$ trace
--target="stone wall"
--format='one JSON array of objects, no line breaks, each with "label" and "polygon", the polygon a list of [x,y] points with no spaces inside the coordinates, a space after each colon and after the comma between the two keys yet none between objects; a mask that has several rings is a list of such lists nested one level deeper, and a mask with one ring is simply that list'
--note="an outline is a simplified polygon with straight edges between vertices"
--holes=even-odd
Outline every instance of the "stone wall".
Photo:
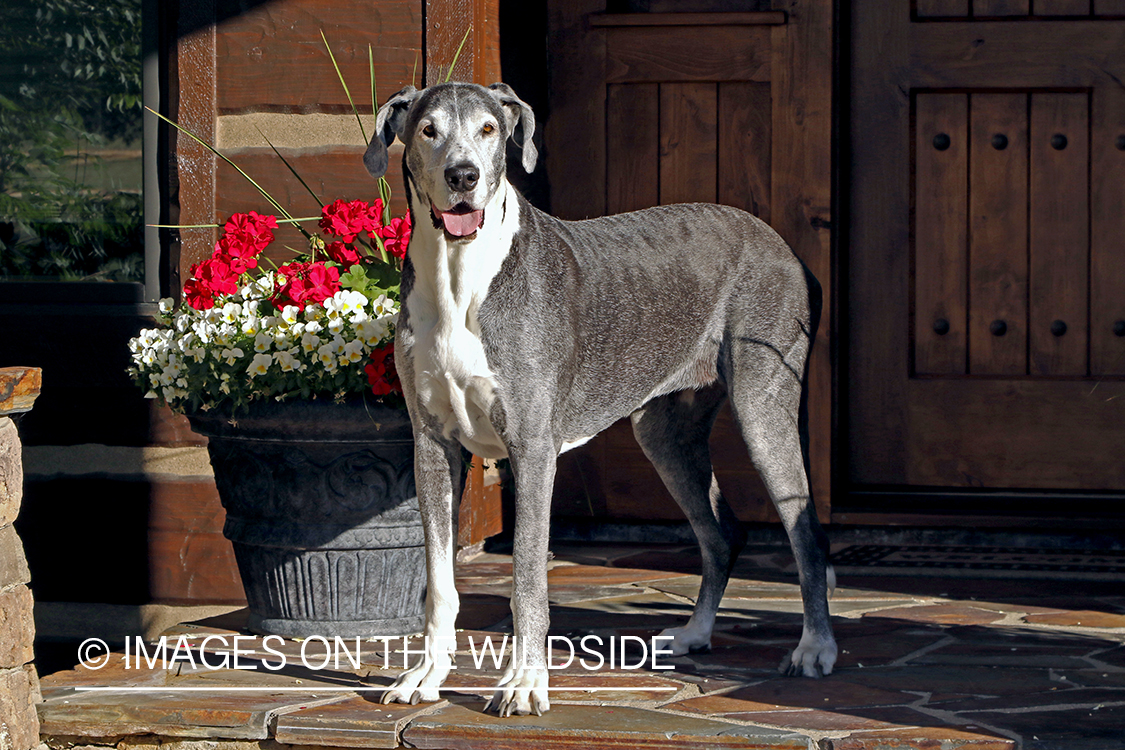
[{"label": "stone wall", "polygon": [[41,701],[37,673],[32,663],[34,634],[33,599],[29,587],[30,575],[21,541],[12,524],[19,513],[23,489],[23,476],[20,441],[13,417],[29,410],[40,390],[41,372],[38,368],[0,368],[0,750],[29,750],[39,744],[39,725],[35,705]]}]

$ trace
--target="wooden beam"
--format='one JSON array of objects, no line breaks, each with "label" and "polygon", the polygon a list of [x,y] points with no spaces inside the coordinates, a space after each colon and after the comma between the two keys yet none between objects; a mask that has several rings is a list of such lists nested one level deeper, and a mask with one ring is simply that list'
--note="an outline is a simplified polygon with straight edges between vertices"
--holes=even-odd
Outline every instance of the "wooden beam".
[{"label": "wooden beam", "polygon": [[[178,77],[178,104],[171,116],[179,125],[210,144],[215,142],[216,104],[216,45],[214,0],[200,0],[181,6],[179,18],[179,39],[176,49]],[[183,134],[177,134],[175,150],[177,160],[179,216],[179,225],[207,224],[216,222],[215,210],[216,157],[208,150]],[[179,279],[190,278],[189,266],[210,256],[217,238],[216,229],[180,229]],[[172,286],[178,289],[178,280],[173,280]]]},{"label": "wooden beam", "polygon": [[425,84],[430,85],[443,82],[450,77],[450,65],[457,59],[450,79],[487,85],[501,80],[499,45],[499,0],[426,0],[426,53]]}]

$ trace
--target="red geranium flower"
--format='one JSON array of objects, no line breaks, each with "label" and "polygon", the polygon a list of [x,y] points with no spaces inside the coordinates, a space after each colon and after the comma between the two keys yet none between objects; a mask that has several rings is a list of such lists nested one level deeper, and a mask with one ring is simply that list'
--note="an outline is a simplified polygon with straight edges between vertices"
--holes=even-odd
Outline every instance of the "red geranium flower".
[{"label": "red geranium flower", "polygon": [[360,261],[360,255],[353,246],[344,243],[340,241],[330,243],[326,246],[325,251],[329,257],[334,261],[348,267]]},{"label": "red geranium flower", "polygon": [[382,199],[376,199],[373,204],[358,200],[349,202],[338,199],[332,203],[323,207],[319,225],[325,233],[340,237],[346,243],[352,243],[358,234],[365,231],[372,235],[380,228],[383,205]]},{"label": "red geranium flower", "polygon": [[215,303],[215,297],[236,293],[238,289],[237,276],[232,271],[230,265],[220,258],[213,257],[190,267],[191,277],[184,285],[183,292],[185,301],[194,309],[203,310],[212,308]]},{"label": "red geranium flower", "polygon": [[312,303],[322,303],[324,299],[333,296],[339,289],[339,268],[326,266],[322,263],[309,263],[294,262],[281,266],[278,270],[280,285],[276,290],[272,299],[275,305],[282,307],[287,304],[302,306]]},{"label": "red geranium flower", "polygon": [[260,252],[274,240],[274,233],[270,230],[278,228],[275,216],[258,214],[255,210],[248,213],[234,213],[224,226],[224,238],[230,237],[231,241],[241,246],[252,248],[254,255]]},{"label": "red geranium flower", "polygon": [[325,299],[332,296],[340,289],[339,280],[339,271],[337,267],[330,267],[320,263],[313,263],[308,270],[306,277],[307,289],[306,300],[320,304]]},{"label": "red geranium flower", "polygon": [[395,392],[402,392],[402,388],[394,361],[394,343],[392,342],[373,350],[370,356],[372,361],[365,366],[365,372],[374,395],[385,395]]},{"label": "red geranium flower", "polygon": [[405,258],[410,239],[412,228],[410,214],[408,213],[402,217],[393,219],[377,233],[384,239],[384,246],[388,253],[400,259]]},{"label": "red geranium flower", "polygon": [[230,267],[233,274],[240,275],[257,267],[258,263],[257,257],[262,250],[233,235],[224,235],[216,244],[212,258],[226,262]]},{"label": "red geranium flower", "polygon": [[213,257],[192,267],[192,273],[193,277],[205,283],[218,295],[226,295],[238,293],[238,276],[231,268],[230,264],[220,258]]},{"label": "red geranium flower", "polygon": [[197,310],[207,310],[214,307],[213,290],[206,284],[197,279],[193,278],[184,283],[183,290],[183,296],[186,303],[191,307]]}]

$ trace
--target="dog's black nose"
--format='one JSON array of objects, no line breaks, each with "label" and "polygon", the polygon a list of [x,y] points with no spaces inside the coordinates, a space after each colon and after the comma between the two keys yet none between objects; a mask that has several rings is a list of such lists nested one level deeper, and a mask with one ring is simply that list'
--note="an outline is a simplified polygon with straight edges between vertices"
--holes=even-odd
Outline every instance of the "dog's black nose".
[{"label": "dog's black nose", "polygon": [[479,171],[475,166],[468,164],[464,164],[447,168],[445,171],[445,179],[450,189],[456,192],[464,192],[472,190],[477,186],[480,176]]}]

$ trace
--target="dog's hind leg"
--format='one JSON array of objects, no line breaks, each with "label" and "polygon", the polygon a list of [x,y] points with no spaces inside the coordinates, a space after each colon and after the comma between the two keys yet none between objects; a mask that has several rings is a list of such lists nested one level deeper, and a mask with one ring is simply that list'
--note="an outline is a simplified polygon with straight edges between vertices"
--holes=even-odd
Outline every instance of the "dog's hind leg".
[{"label": "dog's hind leg", "polygon": [[816,677],[831,673],[837,657],[837,648],[832,632],[827,599],[829,586],[834,585],[834,576],[827,562],[828,540],[818,521],[811,496],[804,458],[807,447],[806,411],[802,383],[810,337],[803,328],[783,347],[769,343],[770,339],[785,339],[777,330],[769,336],[734,335],[727,361],[727,381],[733,410],[754,463],[786,529],[797,565],[804,612],[802,637],[797,647],[782,663],[781,672]]},{"label": "dog's hind leg", "polygon": [[688,519],[700,545],[702,565],[702,581],[693,613],[686,625],[664,630],[659,636],[670,636],[672,640],[662,647],[669,648],[674,656],[709,648],[714,621],[733,566],[745,542],[745,532],[720,492],[712,471],[708,439],[718,409],[724,398],[724,390],[718,386],[699,391],[683,391],[655,398],[631,416],[634,433],[645,454],[656,468],[663,482]]}]

